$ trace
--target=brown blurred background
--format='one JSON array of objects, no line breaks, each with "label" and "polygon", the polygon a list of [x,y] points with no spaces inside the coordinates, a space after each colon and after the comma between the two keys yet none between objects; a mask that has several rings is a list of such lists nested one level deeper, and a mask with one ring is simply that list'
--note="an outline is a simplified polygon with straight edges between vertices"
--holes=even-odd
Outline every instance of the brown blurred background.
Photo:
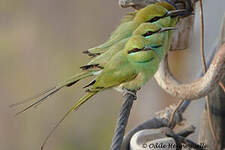
[{"label": "brown blurred background", "polygon": [[[64,1],[60,0],[0,0],[0,99],[0,150],[38,150],[43,139],[61,116],[74,102],[84,94],[84,90],[80,87],[89,81],[83,81],[71,88],[67,88],[51,97],[35,109],[32,109],[17,117],[13,117],[16,111],[7,107],[11,104],[19,101],[38,93],[41,89],[45,89],[66,78],[78,72],[80,66],[88,62],[89,58],[81,52],[104,42],[116,26],[117,26],[122,15],[130,9],[119,8],[117,0],[97,0],[93,1],[71,0]],[[117,116],[122,102],[122,98],[121,94],[113,90],[109,90],[99,94],[86,104],[77,112],[72,114],[68,117],[50,140],[46,148],[49,150],[99,150],[108,149],[110,144]],[[150,80],[142,89],[138,94],[138,100],[136,101],[131,114],[128,129],[149,118],[157,111],[177,101],[164,92],[159,88],[154,80]],[[195,78],[201,67],[200,61],[199,42],[199,19],[197,14],[194,35],[192,41],[192,48],[188,50],[180,52],[174,52],[170,54],[170,64],[175,75],[182,81],[189,81]],[[225,10],[225,1],[219,0],[212,1],[208,0],[204,0],[206,38],[206,51],[209,51],[219,32],[220,22]],[[188,121],[187,124],[191,123],[198,126],[204,104],[203,100],[197,102],[193,102],[185,114]],[[197,133],[192,137],[197,139]]]}]

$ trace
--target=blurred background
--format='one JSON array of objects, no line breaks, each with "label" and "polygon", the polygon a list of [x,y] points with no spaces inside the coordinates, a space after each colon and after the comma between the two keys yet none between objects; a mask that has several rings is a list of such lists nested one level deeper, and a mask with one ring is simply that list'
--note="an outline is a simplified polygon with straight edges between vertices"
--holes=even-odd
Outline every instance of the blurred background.
[{"label": "blurred background", "polygon": [[[71,0],[64,1],[60,0],[0,0],[0,112],[0,150],[38,150],[44,138],[63,114],[74,102],[84,94],[84,90],[80,87],[91,80],[82,81],[71,88],[66,88],[48,99],[42,104],[35,109],[31,109],[17,117],[12,116],[23,107],[16,109],[9,109],[9,105],[34,95],[42,90],[52,86],[57,82],[62,80],[80,71],[78,67],[90,61],[88,57],[81,52],[104,42],[119,23],[122,15],[131,10],[119,8],[117,0],[97,0],[93,1]],[[71,114],[63,123],[48,143],[46,149],[51,150],[99,150],[108,149],[110,145],[117,116],[119,112],[122,101],[121,94],[113,90],[109,90],[99,94],[93,98],[78,111]],[[154,113],[177,101],[159,88],[154,80],[150,80],[138,93],[138,100],[136,101],[132,111],[127,131],[143,121],[152,117]],[[182,81],[187,82],[193,80],[201,68],[199,46],[199,14],[197,9],[194,32],[192,39],[192,47],[188,50],[170,53],[170,65],[176,77]],[[204,0],[205,20],[205,51],[209,52],[219,32],[220,23],[225,10],[225,1],[219,0]],[[194,101],[185,113],[187,124],[193,124],[198,127],[201,117],[201,113],[204,107],[204,101]],[[191,137],[197,140],[197,132]]]}]

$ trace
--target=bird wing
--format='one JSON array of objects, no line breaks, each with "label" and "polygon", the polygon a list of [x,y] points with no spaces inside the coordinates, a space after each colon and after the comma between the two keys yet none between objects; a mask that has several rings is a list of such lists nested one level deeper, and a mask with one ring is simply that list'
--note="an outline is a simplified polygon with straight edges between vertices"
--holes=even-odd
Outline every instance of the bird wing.
[{"label": "bird wing", "polygon": [[117,53],[107,64],[103,70],[97,77],[95,80],[96,81],[93,85],[91,89],[103,89],[117,86],[125,82],[130,81],[135,78],[137,74],[136,71],[136,70],[132,65],[127,59],[126,55],[123,54],[123,51]]}]

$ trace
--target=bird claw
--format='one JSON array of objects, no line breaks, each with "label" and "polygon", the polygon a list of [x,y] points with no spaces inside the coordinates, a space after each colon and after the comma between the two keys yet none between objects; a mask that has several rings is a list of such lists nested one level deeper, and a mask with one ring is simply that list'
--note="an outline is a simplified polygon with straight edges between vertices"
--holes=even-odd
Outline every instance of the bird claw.
[{"label": "bird claw", "polygon": [[135,100],[137,99],[136,92],[136,90],[129,90],[125,88],[122,88],[123,92],[123,96],[126,97],[128,96],[128,94],[133,96]]}]

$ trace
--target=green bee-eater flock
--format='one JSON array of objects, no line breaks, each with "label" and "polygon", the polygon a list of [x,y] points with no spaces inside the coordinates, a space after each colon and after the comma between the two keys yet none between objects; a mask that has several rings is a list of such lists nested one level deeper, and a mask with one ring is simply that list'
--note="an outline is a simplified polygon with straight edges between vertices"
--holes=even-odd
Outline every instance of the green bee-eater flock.
[{"label": "green bee-eater flock", "polygon": [[55,129],[66,117],[71,112],[78,109],[85,102],[96,94],[110,88],[115,88],[123,91],[125,90],[130,92],[139,90],[141,87],[153,77],[157,70],[161,61],[165,56],[170,47],[170,40],[172,36],[172,33],[176,25],[179,20],[179,16],[183,16],[191,13],[184,9],[178,10],[171,4],[164,2],[160,2],[149,5],[142,9],[126,14],[123,18],[120,24],[111,35],[109,39],[103,44],[83,52],[84,53],[92,57],[91,61],[85,65],[81,66],[81,72],[64,81],[59,83],[54,87],[34,98],[39,100],[16,114],[19,114],[32,107],[37,105],[51,95],[65,87],[70,87],[80,80],[93,76],[95,77],[91,83],[85,86],[86,90],[86,94],[79,100],[71,108],[63,117],[52,131],[48,137],[50,136]]}]

